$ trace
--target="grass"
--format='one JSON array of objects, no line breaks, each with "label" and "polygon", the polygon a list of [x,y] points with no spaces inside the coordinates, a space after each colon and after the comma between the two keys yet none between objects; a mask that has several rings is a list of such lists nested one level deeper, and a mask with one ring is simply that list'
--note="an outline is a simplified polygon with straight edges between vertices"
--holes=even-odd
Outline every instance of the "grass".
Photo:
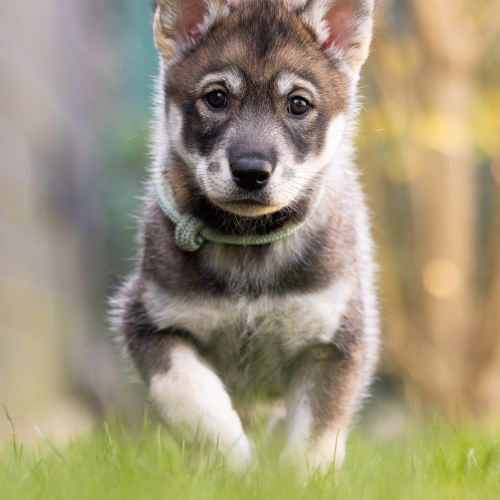
[{"label": "grass", "polygon": [[326,477],[313,477],[307,485],[299,485],[294,472],[279,469],[279,439],[269,439],[258,424],[252,434],[260,464],[246,478],[237,478],[228,473],[220,460],[208,465],[205,454],[185,444],[178,444],[163,427],[150,423],[146,417],[141,429],[133,430],[118,421],[104,421],[88,434],[73,441],[63,448],[58,448],[39,430],[40,440],[38,446],[25,449],[14,441],[0,453],[0,498],[5,500],[26,499],[149,499],[261,499],[284,500],[299,499],[428,500],[439,499],[496,500],[500,498],[500,436],[473,426],[458,427],[437,419],[431,423],[410,425],[403,435],[391,441],[383,441],[368,437],[365,430],[354,431],[348,444],[346,461],[340,472],[332,473]]}]

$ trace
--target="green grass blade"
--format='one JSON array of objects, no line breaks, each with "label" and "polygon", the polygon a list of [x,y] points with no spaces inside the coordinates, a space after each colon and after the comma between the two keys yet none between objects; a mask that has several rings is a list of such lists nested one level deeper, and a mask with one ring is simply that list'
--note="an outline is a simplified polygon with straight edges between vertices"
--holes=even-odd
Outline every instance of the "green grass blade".
[{"label": "green grass blade", "polygon": [[17,448],[15,428],[12,420],[7,410],[6,406],[2,403],[6,417],[10,425],[11,429],[13,442],[14,452],[17,459],[19,459],[19,456]]},{"label": "green grass blade", "polygon": [[36,425],[34,427],[39,436],[46,442],[49,446],[59,457],[68,467],[70,465],[69,464],[67,460],[64,456],[52,443],[40,430]]}]

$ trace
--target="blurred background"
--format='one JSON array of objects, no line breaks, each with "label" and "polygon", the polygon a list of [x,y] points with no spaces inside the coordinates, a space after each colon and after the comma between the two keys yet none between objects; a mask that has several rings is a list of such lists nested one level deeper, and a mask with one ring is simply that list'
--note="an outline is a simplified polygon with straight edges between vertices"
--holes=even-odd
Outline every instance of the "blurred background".
[{"label": "blurred background", "polygon": [[[82,432],[105,413],[118,413],[134,420],[142,411],[143,394],[119,360],[107,332],[106,299],[132,267],[136,246],[134,238],[147,159],[152,83],[158,69],[151,31],[152,2],[145,0],[26,0],[0,3],[0,401],[7,406],[21,441],[35,440],[34,424],[56,440]],[[498,422],[500,412],[500,4],[497,0],[380,0],[372,53],[363,73],[362,92],[366,97],[359,121],[358,160],[372,213],[378,252],[383,313],[384,347],[370,412],[380,428],[395,428],[410,413],[424,414],[436,409],[450,416]],[[11,438],[7,420],[0,415],[0,442]]]}]

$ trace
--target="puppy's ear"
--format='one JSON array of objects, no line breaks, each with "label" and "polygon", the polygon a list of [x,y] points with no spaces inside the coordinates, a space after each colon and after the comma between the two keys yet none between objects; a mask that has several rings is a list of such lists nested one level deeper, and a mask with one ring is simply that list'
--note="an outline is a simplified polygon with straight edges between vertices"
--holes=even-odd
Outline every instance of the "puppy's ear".
[{"label": "puppy's ear", "polygon": [[308,0],[304,6],[299,12],[299,16],[303,22],[310,25],[317,32],[318,40],[322,45],[333,57],[345,60],[354,74],[359,75],[360,70],[368,55],[373,28],[373,18],[376,0]]},{"label": "puppy's ear", "polygon": [[156,45],[164,61],[170,63],[176,56],[180,56],[184,51],[200,40],[218,18],[226,16],[229,10],[225,0],[158,0],[154,18],[154,34]]}]

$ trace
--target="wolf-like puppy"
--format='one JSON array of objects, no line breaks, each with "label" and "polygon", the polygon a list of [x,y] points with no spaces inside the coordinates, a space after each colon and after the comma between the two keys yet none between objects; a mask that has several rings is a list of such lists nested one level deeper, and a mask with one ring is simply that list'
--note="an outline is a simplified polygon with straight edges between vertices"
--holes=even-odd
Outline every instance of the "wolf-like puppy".
[{"label": "wolf-like puppy", "polygon": [[353,162],[351,142],[357,109],[357,87],[360,69],[369,52],[375,0],[233,0],[159,0],[154,19],[154,36],[161,58],[157,94],[152,173],[142,236],[142,248],[137,269],[115,297],[113,314],[117,332],[149,390],[150,399],[165,423],[192,438],[196,435],[218,443],[231,469],[245,472],[251,461],[252,449],[231,398],[249,395],[256,386],[286,400],[288,440],[282,456],[308,472],[343,463],[349,422],[366,395],[374,370],[380,340],[369,219]]}]

